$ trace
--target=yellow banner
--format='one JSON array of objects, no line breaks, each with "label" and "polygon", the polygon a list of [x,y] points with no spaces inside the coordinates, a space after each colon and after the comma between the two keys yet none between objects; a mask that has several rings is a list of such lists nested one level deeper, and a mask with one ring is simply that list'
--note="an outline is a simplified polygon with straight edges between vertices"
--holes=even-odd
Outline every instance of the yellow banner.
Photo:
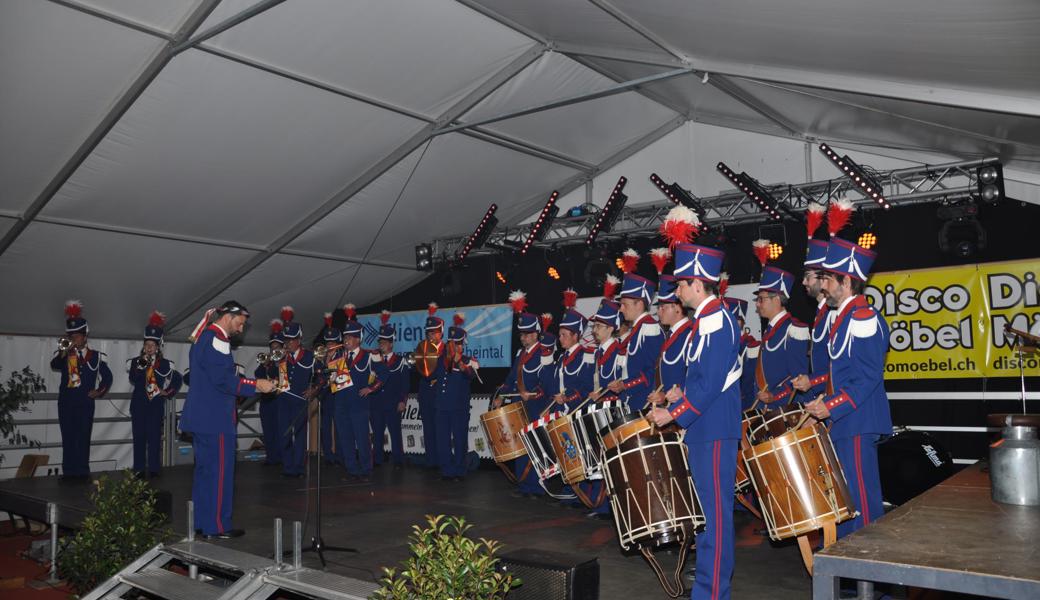
[{"label": "yellow banner", "polygon": [[[1005,326],[1028,332],[1040,319],[1040,296],[1037,289],[1037,275],[1040,271],[1040,259],[1025,260],[895,272],[877,273],[870,278],[865,292],[872,304],[880,310],[890,327],[890,347],[886,367],[886,379],[970,378],[975,377],[1019,377],[1020,369],[1018,354],[1012,350],[1013,341],[1005,332]],[[1027,358],[1021,365],[1027,377],[1040,375],[1040,360],[1035,355]]]}]

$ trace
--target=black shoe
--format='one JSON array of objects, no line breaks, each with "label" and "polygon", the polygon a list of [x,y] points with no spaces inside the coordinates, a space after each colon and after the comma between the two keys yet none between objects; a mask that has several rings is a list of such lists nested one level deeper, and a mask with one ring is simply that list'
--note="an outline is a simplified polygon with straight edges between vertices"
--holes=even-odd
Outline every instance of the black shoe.
[{"label": "black shoe", "polygon": [[203,535],[203,538],[208,540],[217,539],[230,539],[240,537],[244,535],[245,531],[241,529],[233,529],[209,535]]}]

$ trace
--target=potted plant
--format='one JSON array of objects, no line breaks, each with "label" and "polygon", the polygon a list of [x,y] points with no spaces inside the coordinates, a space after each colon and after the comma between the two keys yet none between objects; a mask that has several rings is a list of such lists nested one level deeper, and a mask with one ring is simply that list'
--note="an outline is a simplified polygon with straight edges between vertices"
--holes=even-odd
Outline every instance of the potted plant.
[{"label": "potted plant", "polygon": [[499,542],[482,538],[473,541],[464,534],[473,526],[466,523],[464,518],[440,515],[434,516],[427,515],[427,528],[423,529],[415,524],[409,545],[412,556],[404,562],[401,569],[384,568],[385,575],[381,581],[383,587],[372,596],[378,600],[499,600],[506,597],[509,591],[520,584],[520,580],[496,570],[499,560],[493,556],[500,546]]},{"label": "potted plant", "polygon": [[[18,432],[14,419],[16,412],[29,412],[29,406],[34,400],[35,395],[46,390],[43,378],[26,366],[20,371],[13,372],[6,382],[0,382],[0,437],[9,445],[27,445],[38,447],[39,443]],[[5,456],[0,453],[0,465],[4,460]]]}]

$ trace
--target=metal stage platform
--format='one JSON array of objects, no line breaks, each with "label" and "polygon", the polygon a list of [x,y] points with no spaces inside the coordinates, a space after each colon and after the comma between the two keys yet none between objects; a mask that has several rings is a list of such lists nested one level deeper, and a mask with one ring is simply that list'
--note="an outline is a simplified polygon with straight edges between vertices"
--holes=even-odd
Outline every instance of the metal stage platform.
[{"label": "metal stage platform", "polygon": [[850,536],[816,555],[814,565],[813,600],[837,598],[839,577],[972,594],[990,598],[1040,599],[1040,507],[1025,507],[994,503],[991,499],[989,475],[978,465],[968,468],[888,514],[877,522]]}]

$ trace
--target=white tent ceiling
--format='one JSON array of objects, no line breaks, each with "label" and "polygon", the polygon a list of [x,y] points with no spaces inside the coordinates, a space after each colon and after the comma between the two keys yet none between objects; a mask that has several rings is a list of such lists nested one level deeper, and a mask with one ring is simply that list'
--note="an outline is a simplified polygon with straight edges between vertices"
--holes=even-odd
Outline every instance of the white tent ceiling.
[{"label": "white tent ceiling", "polygon": [[[571,192],[596,175],[616,177],[615,167],[641,151],[671,153],[677,148],[703,161],[712,151],[668,137],[689,120],[767,138],[745,144],[751,154],[765,139],[822,140],[904,162],[1001,157],[1012,180],[1040,184],[1040,37],[1040,5],[1033,0],[934,0],[857,3],[751,0],[523,0],[8,0],[0,4],[0,269],[0,332],[37,334],[58,330],[63,299],[82,297],[97,336],[136,336],[150,309],[165,309],[180,337],[207,305],[234,296],[264,318],[291,302],[305,323],[317,324],[322,311],[336,302],[375,303],[422,277],[411,269],[416,242],[467,231],[491,201],[506,224],[522,221],[538,209],[551,189]],[[447,132],[441,131],[586,94],[588,100]]]}]

